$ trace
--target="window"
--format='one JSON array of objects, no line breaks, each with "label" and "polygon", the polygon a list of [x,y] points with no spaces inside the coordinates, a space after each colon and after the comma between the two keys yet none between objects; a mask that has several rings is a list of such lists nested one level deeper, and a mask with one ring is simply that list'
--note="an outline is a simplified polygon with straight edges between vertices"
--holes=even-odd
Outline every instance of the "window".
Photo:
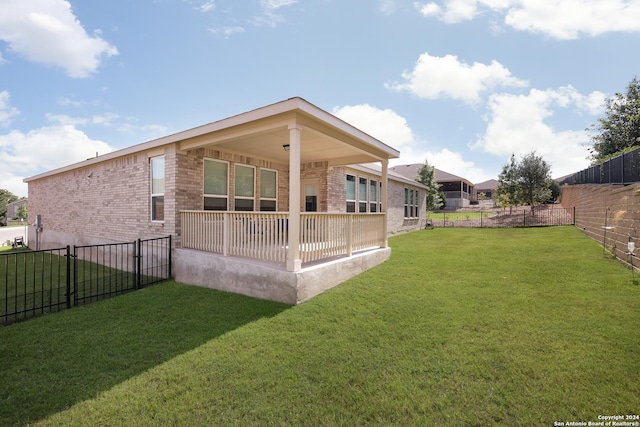
[{"label": "window", "polygon": [[356,203],[356,176],[346,174],[346,212],[354,212],[356,211],[355,207]]},{"label": "window", "polygon": [[346,211],[352,213],[356,212],[363,213],[369,212],[372,213],[382,212],[382,182],[377,180],[346,174]]},{"label": "window", "polygon": [[277,209],[277,171],[266,169],[260,169],[260,211],[270,211],[275,212]]},{"label": "window", "polygon": [[409,202],[409,191],[411,191],[407,188],[405,188],[404,191],[405,195],[404,196],[404,217],[407,218],[410,216],[410,210],[409,212],[410,207]]},{"label": "window", "polygon": [[240,165],[236,164],[235,167],[235,211],[254,211],[255,189],[255,168],[251,166]]},{"label": "window", "polygon": [[377,181],[373,180],[370,180],[369,198],[370,202],[370,212],[374,213],[379,211],[378,210],[378,204],[379,200],[378,193],[378,185]]},{"label": "window", "polygon": [[204,210],[219,210],[226,211],[228,204],[228,163],[220,161],[205,159],[204,162]]},{"label": "window", "polygon": [[165,157],[158,157],[150,159],[151,179],[151,221],[164,221],[164,202],[165,180]]},{"label": "window", "polygon": [[360,177],[359,179],[358,194],[359,207],[358,211],[361,213],[367,213],[367,185],[368,179]]},{"label": "window", "polygon": [[405,188],[405,197],[404,214],[405,218],[416,218],[419,216],[418,209],[419,191],[417,190]]}]

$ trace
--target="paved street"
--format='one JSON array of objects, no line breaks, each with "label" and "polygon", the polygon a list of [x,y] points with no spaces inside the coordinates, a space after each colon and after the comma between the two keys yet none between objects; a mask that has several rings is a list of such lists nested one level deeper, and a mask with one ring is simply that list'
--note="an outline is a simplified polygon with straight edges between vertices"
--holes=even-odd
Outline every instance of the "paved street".
[{"label": "paved street", "polygon": [[7,244],[7,241],[13,242],[15,237],[23,237],[26,245],[27,239],[27,235],[29,227],[25,225],[24,227],[0,227],[0,245],[3,246]]}]

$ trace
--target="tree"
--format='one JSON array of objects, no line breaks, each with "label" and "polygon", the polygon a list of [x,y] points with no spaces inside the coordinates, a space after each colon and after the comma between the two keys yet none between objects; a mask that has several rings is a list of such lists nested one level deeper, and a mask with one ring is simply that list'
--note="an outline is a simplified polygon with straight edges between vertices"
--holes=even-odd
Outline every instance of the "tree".
[{"label": "tree", "polygon": [[524,201],[528,203],[532,208],[538,203],[542,203],[548,200],[551,196],[550,184],[551,180],[550,173],[550,167],[542,157],[535,154],[535,151],[533,151],[523,157],[517,166],[518,181],[522,196]]},{"label": "tree", "polygon": [[517,206],[522,203],[529,204],[532,208],[538,203],[542,203],[548,201],[552,195],[552,180],[550,176],[550,166],[539,156],[533,151],[523,157],[517,162],[514,155],[512,155],[508,164],[504,165],[502,171],[499,176],[499,185],[497,189],[497,204],[503,208]]},{"label": "tree", "polygon": [[602,161],[614,154],[622,151],[627,148],[635,146],[640,144],[640,82],[634,77],[628,85],[625,94],[617,93],[611,98],[605,100],[605,117],[598,119],[598,123],[592,125],[587,129],[596,133],[592,137],[591,159],[594,164]]},{"label": "tree", "polygon": [[433,166],[430,165],[426,159],[424,163],[419,169],[416,177],[416,181],[428,187],[426,201],[427,210],[432,210],[440,208],[442,206],[442,202],[439,191],[440,185],[435,180],[435,170]]},{"label": "tree", "polygon": [[509,207],[511,212],[512,207],[520,205],[520,189],[518,179],[518,165],[515,158],[515,155],[512,154],[510,161],[507,165],[504,165],[498,179],[499,185],[496,192],[497,194],[497,205],[503,208]]},{"label": "tree", "polygon": [[554,180],[551,180],[550,183],[549,187],[550,193],[550,197],[547,201],[548,203],[552,203],[558,200],[562,192],[562,188],[558,182]]},{"label": "tree", "polygon": [[16,218],[14,219],[22,220],[26,220],[28,216],[28,213],[26,204],[21,204],[18,209],[17,212]]},{"label": "tree", "polygon": [[17,200],[19,198],[9,191],[5,189],[0,189],[0,218],[6,219],[7,209],[7,204],[11,203]]}]

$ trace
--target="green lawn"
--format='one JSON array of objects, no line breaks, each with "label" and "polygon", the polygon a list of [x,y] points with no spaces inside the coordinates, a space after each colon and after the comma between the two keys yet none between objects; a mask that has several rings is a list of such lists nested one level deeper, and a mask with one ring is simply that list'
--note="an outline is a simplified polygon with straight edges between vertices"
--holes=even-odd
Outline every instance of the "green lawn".
[{"label": "green lawn", "polygon": [[0,328],[0,425],[124,425],[128,426],[171,425],[553,425],[554,421],[598,421],[598,415],[637,414],[640,410],[640,286],[620,263],[603,255],[602,248],[573,227],[527,229],[445,229],[425,230],[390,238],[394,253],[389,261],[301,305],[293,307],[169,282],[83,307]]},{"label": "green lawn", "polygon": [[[66,267],[65,250],[40,251],[34,252],[24,248],[18,248],[10,251],[0,252],[0,323],[25,319],[44,312],[57,311],[66,307],[67,302]],[[118,270],[76,258],[74,267],[77,272],[77,283],[76,296],[78,303],[90,302],[102,298],[123,293],[135,288],[135,277],[134,273]],[[73,289],[73,280],[69,286]]]}]

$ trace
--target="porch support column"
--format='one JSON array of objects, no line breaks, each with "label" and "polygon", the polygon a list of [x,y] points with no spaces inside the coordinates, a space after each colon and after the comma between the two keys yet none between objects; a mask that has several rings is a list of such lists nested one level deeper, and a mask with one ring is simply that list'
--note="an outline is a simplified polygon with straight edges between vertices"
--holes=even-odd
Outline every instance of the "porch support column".
[{"label": "porch support column", "polygon": [[382,247],[387,249],[388,245],[388,217],[387,208],[388,202],[387,198],[388,190],[387,192],[388,182],[388,160],[386,159],[381,161],[382,167],[382,192],[381,196],[382,200],[382,212],[384,212],[383,229],[383,243]]},{"label": "porch support column", "polygon": [[287,271],[298,271],[301,269],[300,245],[300,226],[301,222],[300,213],[300,205],[301,189],[300,185],[301,149],[301,130],[295,123],[289,126],[289,217],[288,230],[288,247],[286,263],[286,267]]}]

